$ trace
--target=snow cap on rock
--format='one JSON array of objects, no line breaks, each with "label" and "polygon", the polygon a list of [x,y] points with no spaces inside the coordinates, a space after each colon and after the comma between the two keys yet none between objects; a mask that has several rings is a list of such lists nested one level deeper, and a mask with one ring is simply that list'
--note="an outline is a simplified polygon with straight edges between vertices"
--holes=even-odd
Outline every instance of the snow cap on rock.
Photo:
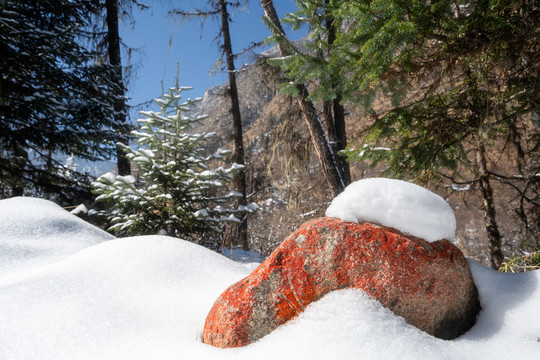
[{"label": "snow cap on rock", "polygon": [[326,211],[326,216],[339,218],[344,221],[357,223],[363,221],[375,223],[396,229],[404,233],[425,239],[431,242],[443,239],[453,240],[455,235],[456,221],[453,210],[443,198],[422,187],[412,183],[400,180],[381,178],[371,178],[357,181],[349,185],[345,190],[334,199]]}]

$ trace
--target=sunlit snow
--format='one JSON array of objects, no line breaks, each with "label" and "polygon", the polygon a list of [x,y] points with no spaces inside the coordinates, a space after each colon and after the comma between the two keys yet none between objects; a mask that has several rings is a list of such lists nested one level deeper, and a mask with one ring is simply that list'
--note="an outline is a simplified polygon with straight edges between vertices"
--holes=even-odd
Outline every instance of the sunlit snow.
[{"label": "sunlit snow", "polygon": [[34,198],[13,198],[0,201],[0,283],[7,278],[20,276],[35,266],[44,265],[54,263],[75,253],[104,241],[114,239],[113,236],[91,225],[66,211],[54,203],[45,200]]},{"label": "sunlit snow", "polygon": [[357,181],[349,185],[345,190],[334,199],[326,211],[326,216],[339,218],[344,221],[357,223],[361,221],[374,222],[429,241],[435,241],[443,239],[453,240],[455,235],[456,223],[454,212],[447,202],[439,196],[422,187],[412,183],[400,180],[381,178],[371,178]]},{"label": "sunlit snow", "polygon": [[203,344],[200,339],[206,315],[218,295],[230,285],[250,273],[256,265],[239,263],[192,243],[164,236],[150,236],[115,239],[47,201],[27,198],[15,198],[0,201],[0,345],[0,359],[112,359],[225,359],[401,359],[537,359],[540,352],[540,272],[517,274],[501,274],[472,261],[471,265],[483,308],[476,325],[467,333],[456,340],[446,341],[435,338],[409,325],[360,290],[343,290],[334,292],[307,307],[304,313],[252,345],[236,349],[219,349]]}]

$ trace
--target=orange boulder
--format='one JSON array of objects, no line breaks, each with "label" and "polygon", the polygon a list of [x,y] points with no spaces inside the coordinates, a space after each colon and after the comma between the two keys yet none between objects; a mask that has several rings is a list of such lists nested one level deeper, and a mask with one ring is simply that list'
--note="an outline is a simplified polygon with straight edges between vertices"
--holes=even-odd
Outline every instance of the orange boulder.
[{"label": "orange boulder", "polygon": [[444,339],[456,338],[472,327],[480,308],[476,288],[467,263],[461,252],[446,239],[429,243],[421,239],[402,234],[396,230],[368,223],[356,224],[333,218],[320,218],[304,224],[281,244],[268,259],[247,277],[228,288],[216,301],[206,319],[203,335],[204,342],[217,347],[237,347],[252,343],[303,311],[307,305],[334,290],[346,288],[361,288],[410,324],[434,336]]}]

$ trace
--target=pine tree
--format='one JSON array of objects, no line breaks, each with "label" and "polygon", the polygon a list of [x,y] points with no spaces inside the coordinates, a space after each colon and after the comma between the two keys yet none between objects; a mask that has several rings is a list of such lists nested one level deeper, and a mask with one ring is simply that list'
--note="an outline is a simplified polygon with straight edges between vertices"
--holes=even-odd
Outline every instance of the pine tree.
[{"label": "pine tree", "polygon": [[89,177],[67,169],[57,159],[63,154],[93,161],[107,159],[114,153],[116,142],[126,126],[113,120],[115,96],[117,84],[111,81],[113,69],[106,65],[96,65],[93,61],[96,55],[80,45],[86,35],[84,29],[97,11],[96,3],[90,0],[64,1],[3,1],[0,10],[0,128],[0,197],[30,195],[47,197],[66,204],[90,197]]},{"label": "pine tree", "polygon": [[[204,10],[186,11],[178,9],[172,11],[172,13],[183,18],[200,18],[205,19],[209,17],[220,17],[220,33],[222,40],[222,48],[225,59],[229,85],[228,93],[231,103],[231,113],[233,124],[233,130],[234,148],[232,156],[234,163],[245,165],[244,153],[243,134],[243,128],[240,110],[239,96],[237,88],[236,77],[236,71],[229,27],[231,21],[228,7],[239,7],[241,2],[228,2],[224,0],[212,0],[208,2],[208,9]],[[233,240],[241,245],[243,250],[249,250],[248,233],[248,219],[246,215],[236,229],[232,226],[231,231]],[[246,175],[243,169],[236,173],[234,177],[234,186],[243,195],[238,201],[239,206],[245,207],[247,203],[246,194]]]},{"label": "pine tree", "polygon": [[244,166],[234,163],[230,168],[214,167],[231,153],[220,149],[212,154],[205,154],[205,143],[214,137],[216,133],[189,133],[194,125],[207,117],[201,116],[192,119],[188,114],[194,108],[195,100],[180,103],[181,93],[188,88],[177,85],[155,102],[161,108],[161,112],[141,112],[146,118],[138,120],[141,129],[132,132],[138,143],[135,149],[123,146],[129,160],[136,165],[138,176],[118,176],[108,173],[100,177],[93,184],[95,193],[99,195],[96,200],[104,202],[111,208],[99,213],[105,216],[112,225],[109,229],[128,234],[147,234],[166,233],[170,235],[198,240],[203,233],[219,231],[223,223],[240,223],[239,216],[257,209],[256,205],[252,204],[235,207],[230,205],[243,194],[227,190],[226,186],[232,179],[235,173],[242,170]]},{"label": "pine tree", "polygon": [[[106,12],[107,34],[106,38],[107,40],[108,56],[109,64],[114,67],[114,81],[116,82],[118,91],[117,97],[118,101],[114,104],[115,114],[115,121],[122,123],[126,123],[126,103],[124,98],[125,94],[124,83],[121,58],[120,45],[118,4],[118,0],[106,0],[105,3]],[[117,151],[117,167],[119,175],[128,175],[131,173],[130,164],[122,152],[120,146]],[[122,143],[128,143],[125,139]]]},{"label": "pine tree", "polygon": [[[363,141],[369,144],[350,152],[358,159],[387,163],[387,174],[414,179],[421,182],[437,183],[445,179],[477,186],[482,202],[492,267],[498,269],[503,259],[501,231],[497,219],[493,183],[498,182],[516,192],[519,199],[517,210],[538,247],[538,227],[534,220],[538,213],[538,131],[532,123],[540,105],[540,88],[538,83],[540,50],[538,33],[540,8],[537,1],[498,1],[482,0],[467,2],[442,1],[434,2],[373,1],[344,1],[333,15],[350,24],[346,31],[337,36],[335,44],[341,53],[334,60],[334,67],[347,76],[342,84],[347,100],[370,104],[378,91],[393,94],[393,108],[385,114],[372,114],[370,121],[372,125]],[[497,158],[490,159],[489,146],[496,144],[508,144],[507,156],[517,164],[516,174],[499,174],[494,171]],[[410,93],[411,85],[421,86],[420,94]]]},{"label": "pine tree", "polygon": [[[342,175],[338,161],[334,155],[330,142],[324,131],[322,124],[319,118],[315,107],[311,99],[310,94],[304,82],[292,82],[290,90],[291,94],[295,95],[307,126],[323,172],[327,181],[331,195],[335,197],[344,190],[346,181]],[[276,11],[272,0],[260,0],[265,13],[264,21],[271,30],[277,43],[280,54],[282,58],[287,58],[299,52],[287,38]]]},{"label": "pine tree", "polygon": [[[339,153],[347,147],[347,141],[344,106],[342,102],[343,98],[340,87],[344,81],[340,79],[341,73],[332,67],[330,58],[334,56],[334,42],[342,24],[333,15],[334,10],[341,5],[341,1],[327,0],[304,0],[296,2],[299,9],[294,13],[287,14],[283,20],[284,24],[290,24],[295,30],[306,24],[310,30],[310,41],[306,43],[307,53],[293,46],[289,46],[292,53],[288,56],[276,59],[270,59],[269,63],[279,66],[289,80],[281,86],[286,93],[297,93],[297,87],[309,83],[313,84],[308,100],[323,101],[323,108],[322,115],[325,120],[328,138],[343,179],[344,184],[348,185],[351,181],[350,168],[345,158]],[[278,41],[287,42],[287,39],[278,39]]]},{"label": "pine tree", "polygon": [[[91,46],[95,47],[98,54],[97,61],[109,64],[114,69],[113,80],[117,85],[115,97],[116,97],[114,117],[116,122],[125,124],[128,123],[126,90],[125,88],[128,81],[130,70],[130,64],[122,64],[122,49],[127,48],[128,55],[136,50],[129,48],[122,41],[119,31],[119,22],[134,24],[133,9],[145,10],[149,7],[139,0],[106,0],[98,2],[99,6],[99,13],[94,22],[91,32]],[[130,164],[121,148],[118,146],[116,154],[117,162],[117,170],[120,175],[129,175],[131,171]],[[125,144],[129,143],[129,139],[125,136],[121,142]]]}]

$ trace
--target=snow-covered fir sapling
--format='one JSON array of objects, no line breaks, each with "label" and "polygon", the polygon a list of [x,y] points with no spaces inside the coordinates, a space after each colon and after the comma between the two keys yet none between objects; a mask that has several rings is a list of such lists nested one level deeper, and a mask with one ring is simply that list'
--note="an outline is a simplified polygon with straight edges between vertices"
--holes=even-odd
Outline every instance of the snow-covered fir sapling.
[{"label": "snow-covered fir sapling", "polygon": [[219,149],[213,153],[208,154],[206,143],[214,137],[216,133],[192,133],[193,125],[204,120],[207,116],[189,117],[189,111],[199,99],[181,103],[181,93],[191,88],[178,86],[178,79],[176,85],[160,98],[154,100],[160,108],[161,112],[145,111],[139,113],[146,118],[137,120],[141,127],[131,134],[137,138],[137,145],[133,147],[123,146],[128,158],[136,167],[137,176],[118,176],[111,173],[104,174],[93,183],[93,190],[98,196],[96,200],[106,203],[108,209],[97,213],[105,216],[111,225],[109,230],[130,234],[166,234],[196,241],[200,240],[202,235],[220,231],[223,224],[227,222],[240,222],[240,218],[247,212],[252,212],[258,208],[255,204],[238,207],[233,205],[236,198],[242,196],[237,192],[228,190],[228,185],[236,171],[242,170],[243,166],[234,163],[229,167],[220,166],[231,151]]}]

